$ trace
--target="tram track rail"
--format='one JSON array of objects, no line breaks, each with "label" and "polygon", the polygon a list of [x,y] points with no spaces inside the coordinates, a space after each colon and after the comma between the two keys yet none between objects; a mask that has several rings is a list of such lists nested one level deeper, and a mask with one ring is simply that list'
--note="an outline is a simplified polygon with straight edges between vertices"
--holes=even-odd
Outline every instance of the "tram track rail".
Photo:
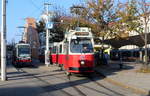
[{"label": "tram track rail", "polygon": [[[84,92],[84,91],[79,88],[80,86],[86,88],[87,88],[96,92],[107,95],[109,94],[106,94],[106,93],[95,89],[87,86],[81,85],[83,84],[79,85],[79,84],[75,82],[75,80],[70,77],[68,77],[66,76],[65,78],[57,76],[57,75],[61,75],[62,73],[66,74],[63,72],[60,74],[49,74],[49,75],[47,74],[46,76],[52,76],[59,79],[66,81],[69,86],[63,88],[65,88],[70,87],[74,89],[74,91],[76,91],[79,95],[80,96],[87,96]],[[64,91],[62,86],[62,88],[58,86],[56,86],[53,84],[49,82],[48,81],[41,78],[43,76],[40,74],[37,75],[41,75],[39,76],[36,75],[38,74],[34,74],[29,72],[22,68],[21,67],[21,71],[23,71],[23,72],[28,74],[34,78],[35,78],[40,81],[44,83],[45,85],[45,87],[41,86],[39,87],[42,87],[45,91],[48,90],[49,90],[47,86],[51,86],[52,84],[53,90],[58,90],[64,93],[65,94],[67,95],[65,96],[74,96],[74,95],[70,93],[65,90]],[[92,75],[90,76],[88,76],[84,79],[87,79],[91,81],[100,87],[101,87],[115,94],[117,95],[115,96],[126,96],[113,90],[105,86],[96,80],[96,78]],[[96,77],[98,78],[101,77],[101,78],[105,78],[105,76],[97,72],[93,73],[97,75]],[[45,71],[47,72],[43,72],[41,73],[46,73],[50,71]],[[108,81],[104,79],[104,81],[108,82],[109,83]]]},{"label": "tram track rail", "polygon": [[[79,85],[74,83],[71,79],[71,77],[68,77],[68,82],[69,82],[71,87],[73,87],[79,94],[80,92],[80,95],[84,96],[88,96],[78,88],[77,87],[76,85],[87,88],[94,91],[102,94],[108,95],[110,95],[106,93],[92,88],[84,85]],[[96,79],[95,81],[93,77],[88,77],[90,76],[87,77],[85,78],[91,81],[100,87],[101,87],[111,92],[116,94],[118,96],[126,96],[124,95],[119,93],[112,90],[108,88],[102,84],[96,81]],[[97,72],[95,72],[97,76],[98,75],[100,77],[105,78],[105,76],[104,75]],[[66,82],[66,79],[61,78],[57,76],[54,76],[54,77],[65,80]],[[104,79],[104,81],[105,81],[105,80]],[[107,81],[106,80],[106,82],[107,82]],[[108,83],[109,83],[109,82],[108,81]]]},{"label": "tram track rail", "polygon": [[[53,77],[64,80],[69,83],[70,87],[71,87],[77,92],[79,92],[77,93],[81,96],[88,96],[86,94],[81,91],[71,79],[72,78],[67,77],[67,79],[62,78],[57,76],[56,77],[54,73]],[[59,73],[59,75],[60,75],[60,74]],[[52,76],[52,75],[51,74],[51,76]]]},{"label": "tram track rail", "polygon": [[[81,96],[88,96],[86,94],[81,91],[71,79],[69,76],[67,79],[61,78],[57,76],[54,75],[56,75],[58,74],[52,74],[48,76],[53,76],[56,78],[64,80],[67,82],[69,82],[70,87],[71,87],[77,92],[79,92],[77,93]],[[46,82],[44,83],[50,84],[50,83],[42,79],[37,76],[32,74],[33,76],[41,81]],[[27,73],[29,73],[24,70],[22,68],[22,71],[25,71]],[[57,86],[56,88],[58,89]],[[71,96],[72,96],[74,95],[70,95]],[[60,75],[59,73],[58,76],[59,75]],[[63,89],[62,91],[64,91]],[[68,93],[68,96],[69,96],[69,95]],[[65,73],[64,72],[64,74],[65,74]],[[65,90],[65,92],[66,92],[66,91]]]},{"label": "tram track rail", "polygon": [[76,86],[73,85],[75,85],[70,78],[69,81],[70,86],[74,88],[79,94],[83,96],[88,96],[83,92]]},{"label": "tram track rail", "polygon": [[[44,83],[45,86],[39,86],[44,89],[44,91],[48,92],[46,91],[50,89],[47,88],[50,88],[46,86],[50,85],[52,85],[54,86],[50,86],[54,89],[52,90],[58,90],[62,92],[68,96],[75,96],[63,90],[60,90],[59,88],[50,83],[45,80],[44,80],[37,76],[24,70],[25,69],[20,68],[18,72],[23,72],[29,75],[30,76],[31,76],[36,79]],[[16,68],[16,67],[15,66],[15,68]],[[17,70],[18,70],[18,69],[17,68]]]}]

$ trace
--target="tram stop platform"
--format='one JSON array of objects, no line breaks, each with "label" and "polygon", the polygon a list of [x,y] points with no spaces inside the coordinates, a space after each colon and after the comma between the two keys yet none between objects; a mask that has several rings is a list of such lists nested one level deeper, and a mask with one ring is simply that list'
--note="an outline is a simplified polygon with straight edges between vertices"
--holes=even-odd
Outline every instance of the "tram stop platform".
[{"label": "tram stop platform", "polygon": [[133,91],[133,92],[143,94],[145,96],[150,96],[150,73],[141,73],[136,70],[138,70],[142,67],[142,63],[136,62],[123,62],[123,67],[124,68],[120,69],[120,64],[119,66],[120,62],[118,61],[110,61],[108,65],[100,65],[94,69],[96,70],[96,71],[104,75],[106,80],[109,82],[113,83],[114,84],[122,87],[127,88]]}]

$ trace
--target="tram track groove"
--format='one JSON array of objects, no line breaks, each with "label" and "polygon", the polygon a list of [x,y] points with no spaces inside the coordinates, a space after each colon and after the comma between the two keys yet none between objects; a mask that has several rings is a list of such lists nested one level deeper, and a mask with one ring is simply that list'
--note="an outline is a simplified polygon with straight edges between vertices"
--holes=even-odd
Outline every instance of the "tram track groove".
[{"label": "tram track groove", "polygon": [[[76,86],[75,85],[71,80],[71,79],[70,77],[69,82],[70,86],[74,88],[79,94],[83,96],[88,96],[84,93]],[[79,86],[80,86],[80,85],[79,84]]]},{"label": "tram track groove", "polygon": [[[74,80],[72,81],[70,77],[69,79],[66,75],[66,78],[63,78],[55,75],[61,75],[59,74],[48,74],[50,75],[46,74],[46,76],[53,76],[54,77],[68,82],[69,86],[73,88],[75,92],[76,91],[80,96],[88,96],[77,87],[79,86],[84,87],[97,92],[102,94],[109,95],[105,93],[95,89],[82,85],[79,85],[74,82]],[[28,74],[34,78],[35,78],[44,83],[46,84],[44,85],[53,85],[51,86],[55,89],[53,90],[59,90],[68,96],[73,96],[75,95],[71,94],[68,92],[64,90],[62,90],[64,89],[56,86],[52,86],[54,85],[52,84],[47,81],[40,78],[41,77],[43,77],[41,76],[43,75],[39,74],[37,75],[40,75],[40,77],[36,75],[35,75],[32,73],[26,71],[25,69],[21,68],[21,72],[22,71]],[[114,91],[114,90],[108,88],[102,84],[101,84],[95,80],[93,79],[96,79],[92,76],[87,76],[86,79],[88,79],[97,85],[115,94],[118,96],[126,96],[124,95],[119,93]],[[96,72],[95,71],[96,76],[97,74],[98,76],[103,78],[104,76]],[[47,87],[45,87],[39,86],[45,89],[43,90],[47,90]],[[41,73],[46,73],[50,71],[45,71],[47,72],[43,72]],[[107,82],[105,79],[103,80]],[[30,70],[32,70],[31,68]],[[37,69],[36,71],[38,71]]]},{"label": "tram track groove", "polygon": [[[73,80],[72,82],[71,78],[66,77],[68,78],[66,79],[56,76],[53,75],[54,77],[59,79],[64,80],[68,82],[69,82],[70,87],[71,87],[76,91],[80,94],[78,95],[84,96],[88,96],[80,90],[76,85],[77,84],[73,83]],[[64,74],[65,74],[65,73],[64,72]],[[79,86],[80,86],[80,85],[79,84]]]},{"label": "tram track groove", "polygon": [[[55,89],[53,90],[58,90],[62,92],[68,96],[75,96],[63,90],[61,90],[57,87],[50,83],[45,80],[44,80],[33,74],[28,72],[25,70],[21,68],[19,70],[18,72],[23,72],[27,74],[40,81],[44,83],[45,85],[45,87],[41,86],[40,87],[44,89],[44,91],[48,92],[46,91],[50,89],[47,89],[48,84],[49,85],[53,85],[51,86]],[[16,68],[15,66],[16,70],[18,70],[17,68]]]},{"label": "tram track groove", "polygon": [[[56,76],[54,75],[56,74],[52,75],[49,75],[55,77],[56,78],[64,80],[68,82],[69,82],[70,87],[71,87],[75,90],[82,96],[88,96],[86,94],[82,92],[79,88],[78,89],[76,85],[78,84],[76,84],[72,81],[70,77],[66,77],[68,78],[66,79]],[[117,92],[115,92],[112,90],[108,88],[96,81],[95,81],[93,77],[88,77],[90,76],[86,77],[86,79],[88,79],[97,85],[104,88],[105,89],[113,93],[114,93],[119,96],[126,96]],[[103,77],[105,76],[99,73],[95,72],[97,76],[98,75],[99,77]],[[86,86],[79,85],[78,86],[84,87]],[[88,88],[87,86],[86,88]],[[64,72],[64,74],[65,74],[65,73]],[[104,79],[104,81],[105,81],[105,80]],[[106,80],[106,82],[107,82],[107,81]],[[108,81],[108,83],[109,83],[109,82]]]},{"label": "tram track groove", "polygon": [[[76,85],[75,87],[76,83],[75,85],[71,79],[67,77],[67,79],[62,78],[57,76],[54,75],[56,74],[52,75],[49,75],[59,79],[64,80],[67,82],[69,82],[70,87],[72,87],[75,91],[79,93],[79,95],[84,96],[88,96],[86,94],[82,92],[79,88],[78,89]],[[47,70],[47,72],[48,72],[48,71]],[[65,73],[64,72],[64,74],[65,74]]]},{"label": "tram track groove", "polygon": [[[79,88],[78,89],[75,83],[73,83],[73,82],[70,78],[66,77],[68,78],[66,79],[56,76],[54,75],[56,74],[52,75],[50,76],[52,76],[59,79],[64,80],[69,83],[70,87],[72,87],[75,91],[79,93],[80,96],[88,96],[86,94],[82,92]],[[65,74],[65,73],[64,72],[64,74]],[[48,81],[48,83],[49,83],[49,82]]]}]

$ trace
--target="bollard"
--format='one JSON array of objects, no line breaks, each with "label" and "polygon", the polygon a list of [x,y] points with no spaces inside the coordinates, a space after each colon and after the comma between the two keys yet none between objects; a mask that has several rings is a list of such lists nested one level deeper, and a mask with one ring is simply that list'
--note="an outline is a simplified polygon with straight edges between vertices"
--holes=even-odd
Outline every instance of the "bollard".
[{"label": "bollard", "polygon": [[123,69],[123,65],[122,58],[120,58],[120,62],[119,67],[121,69]]},{"label": "bollard", "polygon": [[119,65],[120,70],[121,69],[123,69],[123,64],[121,62]]}]

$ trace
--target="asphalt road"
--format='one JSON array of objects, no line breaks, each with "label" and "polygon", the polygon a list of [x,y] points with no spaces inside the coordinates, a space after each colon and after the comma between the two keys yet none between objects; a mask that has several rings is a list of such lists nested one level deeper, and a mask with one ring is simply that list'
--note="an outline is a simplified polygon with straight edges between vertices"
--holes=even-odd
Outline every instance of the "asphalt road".
[{"label": "asphalt road", "polygon": [[16,69],[16,72],[15,72],[9,77],[9,81],[13,81],[13,83],[11,83],[11,87],[9,84],[6,84],[2,86],[0,84],[0,96],[142,96],[134,93],[128,89],[123,88],[112,84],[106,81],[105,80],[100,74],[96,73],[84,75],[80,75],[72,74],[69,79],[68,75],[67,77],[64,71],[60,71],[58,67],[53,65],[49,67],[42,66],[40,67],[27,67]]}]

